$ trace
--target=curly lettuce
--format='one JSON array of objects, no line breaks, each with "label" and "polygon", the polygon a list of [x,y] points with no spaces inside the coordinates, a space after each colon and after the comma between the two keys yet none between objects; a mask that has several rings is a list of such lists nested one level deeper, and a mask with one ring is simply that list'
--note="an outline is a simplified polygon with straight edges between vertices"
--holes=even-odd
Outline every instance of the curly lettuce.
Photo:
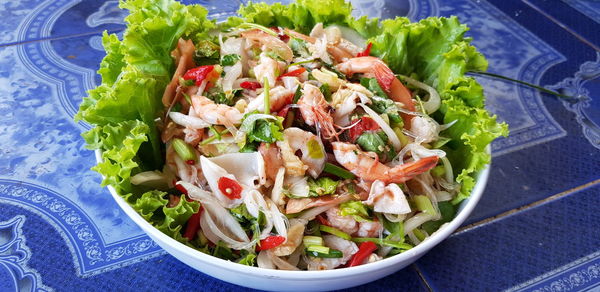
[{"label": "curly lettuce", "polygon": [[196,43],[211,39],[208,33],[213,28],[234,26],[243,22],[257,23],[266,26],[283,26],[307,33],[318,23],[343,25],[354,29],[372,44],[372,54],[381,58],[397,73],[411,75],[437,89],[442,99],[442,107],[433,117],[444,123],[459,121],[443,133],[452,140],[442,147],[447,152],[457,175],[457,181],[462,185],[460,194],[452,203],[457,203],[468,196],[475,183],[476,174],[491,160],[485,149],[499,135],[507,135],[507,125],[498,123],[483,107],[485,103],[482,86],[464,73],[473,70],[484,71],[488,63],[464,35],[468,28],[460,23],[456,17],[444,18],[428,18],[414,24],[404,17],[380,21],[368,17],[355,18],[351,16],[352,6],[343,0],[299,0],[288,5],[250,2],[239,9],[239,17],[232,17],[225,23],[218,25],[207,18],[207,10],[198,5],[184,5],[173,0],[126,0],[120,2],[120,7],[129,10],[130,14],[126,19],[127,27],[121,41],[116,35],[104,33],[103,44],[107,54],[98,71],[102,78],[102,84],[91,90],[81,104],[75,120],[92,124],[96,127],[83,134],[89,149],[102,149],[103,161],[93,168],[104,176],[103,185],[110,184],[143,216],[162,231],[174,237],[181,237],[179,230],[192,213],[197,211],[198,206],[181,199],[177,207],[168,208],[166,194],[158,191],[148,192],[138,189],[129,182],[131,176],[143,171],[163,168],[164,146],[160,141],[155,121],[162,113],[161,96],[175,69],[174,61],[170,54],[177,44],[178,38],[191,39]]}]

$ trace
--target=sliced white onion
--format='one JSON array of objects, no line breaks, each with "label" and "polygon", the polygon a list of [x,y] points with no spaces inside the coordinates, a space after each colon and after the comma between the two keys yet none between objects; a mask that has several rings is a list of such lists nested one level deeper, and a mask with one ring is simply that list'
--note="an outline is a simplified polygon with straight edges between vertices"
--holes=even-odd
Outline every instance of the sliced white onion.
[{"label": "sliced white onion", "polygon": [[222,80],[222,87],[224,92],[229,93],[227,92],[232,92],[235,81],[242,75],[242,65],[241,61],[236,62],[228,71],[225,75]]},{"label": "sliced white onion", "polygon": [[452,200],[453,198],[452,194],[446,191],[436,191],[435,194],[438,202],[443,202]]},{"label": "sliced white onion", "polygon": [[414,160],[416,161],[422,158],[433,156],[437,156],[441,158],[445,157],[446,153],[442,150],[438,149],[428,149],[421,145],[417,143],[410,143],[405,146],[389,164],[391,166],[400,165],[404,163],[403,159],[406,154],[410,151]]},{"label": "sliced white onion", "polygon": [[409,238],[415,246],[416,245],[417,245],[422,242],[415,236],[414,232],[410,231],[412,232],[408,232],[407,234]]},{"label": "sliced white onion", "polygon": [[168,188],[169,178],[170,177],[159,171],[146,171],[137,174],[131,177],[130,180],[133,185],[143,185],[160,189],[164,189]]},{"label": "sliced white onion", "polygon": [[171,112],[170,111],[169,116],[173,122],[182,126],[188,127],[193,129],[197,129],[206,128],[210,126],[210,124],[202,119],[197,117],[193,117],[179,112]]},{"label": "sliced white onion", "polygon": [[445,173],[445,178],[448,183],[452,183],[454,182],[454,178],[453,171],[451,164],[448,158],[446,157],[441,157],[441,160],[444,167]]},{"label": "sliced white onion", "polygon": [[298,268],[292,265],[286,261],[274,255],[271,250],[267,250],[267,254],[271,260],[275,265],[278,269],[283,270],[299,270]]},{"label": "sliced white onion", "polygon": [[285,184],[289,185],[289,191],[292,195],[296,197],[305,198],[309,196],[309,188],[307,180],[308,178],[305,176],[288,176],[290,177],[286,178]]},{"label": "sliced white onion", "polygon": [[229,153],[210,158],[207,159],[209,160],[223,169],[228,173],[233,175],[242,185],[257,187],[266,183],[265,165],[263,156],[258,152],[252,152],[248,153]]},{"label": "sliced white onion", "polygon": [[277,173],[271,194],[271,199],[275,204],[280,205],[284,205],[285,203],[282,192],[283,192],[283,185],[284,181],[285,169],[284,167],[281,167]]},{"label": "sliced white onion", "polygon": [[358,105],[362,107],[369,116],[378,124],[388,137],[393,146],[396,151],[400,151],[402,145],[398,137],[394,131],[392,129],[377,113],[367,106],[365,104],[359,103]]},{"label": "sliced white onion", "polygon": [[276,269],[276,268],[268,254],[268,250],[264,250],[260,251],[256,259],[258,267],[260,268],[271,269]]},{"label": "sliced white onion", "polygon": [[272,219],[273,224],[278,234],[287,238],[288,231],[290,224],[286,216],[280,212],[276,205],[271,201],[270,200],[269,208],[269,212]]},{"label": "sliced white onion", "polygon": [[407,216],[407,214],[397,214],[383,213],[384,216],[388,221],[393,222],[395,223],[404,221]]},{"label": "sliced white onion", "polygon": [[411,232],[416,228],[420,226],[424,223],[432,220],[434,216],[426,213],[420,213],[408,219],[404,222],[404,230],[405,234]]},{"label": "sliced white onion", "polygon": [[429,99],[422,103],[425,110],[428,114],[430,114],[438,110],[441,104],[441,99],[438,93],[435,89],[428,85],[403,75],[397,75],[400,76],[409,84],[422,89],[429,93]]},{"label": "sliced white onion", "polygon": [[200,156],[200,162],[203,173],[209,185],[211,190],[214,195],[220,202],[224,207],[231,208],[238,206],[242,202],[241,198],[236,199],[232,199],[225,195],[221,191],[218,187],[218,182],[220,178],[225,177],[232,179],[237,181],[236,177],[228,172],[223,168],[204,156]]}]

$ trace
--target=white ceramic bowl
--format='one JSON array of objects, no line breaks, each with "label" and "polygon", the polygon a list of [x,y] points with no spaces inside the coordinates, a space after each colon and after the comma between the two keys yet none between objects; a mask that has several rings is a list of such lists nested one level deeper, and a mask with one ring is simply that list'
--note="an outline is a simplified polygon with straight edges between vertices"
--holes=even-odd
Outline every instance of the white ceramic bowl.
[{"label": "white ceramic bowl", "polygon": [[[371,282],[391,274],[409,265],[414,262],[447,237],[462,224],[472,211],[482,195],[489,173],[489,165],[478,174],[476,184],[469,198],[462,202],[455,218],[450,222],[444,225],[436,232],[422,243],[403,253],[372,263],[349,268],[321,271],[295,271],[273,270],[247,266],[228,261],[205,254],[183,244],[164,234],[149,223],[134,210],[116,191],[111,185],[107,187],[115,200],[124,212],[162,248],[176,258],[193,268],[206,274],[224,281],[243,286],[257,289],[277,291],[316,291],[340,289],[351,287]],[[101,153],[98,149],[95,156],[98,162],[102,162]]]}]

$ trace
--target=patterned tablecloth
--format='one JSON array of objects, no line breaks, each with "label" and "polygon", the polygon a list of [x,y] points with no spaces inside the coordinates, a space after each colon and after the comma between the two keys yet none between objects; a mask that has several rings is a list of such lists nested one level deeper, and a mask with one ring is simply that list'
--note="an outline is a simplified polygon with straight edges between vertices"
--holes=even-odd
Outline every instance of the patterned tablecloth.
[{"label": "patterned tablecloth", "polygon": [[[490,179],[480,204],[462,228],[416,263],[397,273],[358,289],[381,290],[487,291],[492,290],[570,291],[600,288],[600,83],[600,2],[596,0],[388,0],[355,0],[356,14],[388,18],[403,14],[415,21],[426,17],[455,15],[470,26],[474,43],[488,58],[491,72],[542,85],[578,97],[577,102],[567,102],[513,83],[480,77],[488,98],[487,107],[510,125],[511,135],[493,143],[493,163]],[[101,176],[89,170],[95,163],[93,152],[85,150],[79,134],[90,126],[72,121],[82,97],[100,81],[96,72],[102,56],[101,31],[122,32],[125,12],[120,10],[116,1],[62,0],[0,0],[0,291],[96,291],[119,290],[167,291],[174,290],[237,290],[242,288],[216,280],[190,268],[168,255],[135,226],[116,205],[107,191],[99,186]],[[211,17],[222,19],[235,13],[241,2],[231,0],[199,1],[210,10]]]}]

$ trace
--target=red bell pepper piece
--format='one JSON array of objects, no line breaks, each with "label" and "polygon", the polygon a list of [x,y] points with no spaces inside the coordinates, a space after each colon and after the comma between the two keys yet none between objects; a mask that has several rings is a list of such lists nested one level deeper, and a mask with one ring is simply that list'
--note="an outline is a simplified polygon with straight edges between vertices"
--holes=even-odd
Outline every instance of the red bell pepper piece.
[{"label": "red bell pepper piece", "polygon": [[369,56],[370,54],[371,49],[372,45],[372,44],[370,41],[367,45],[367,46],[363,52],[359,52],[356,57],[360,57]]},{"label": "red bell pepper piece", "polygon": [[243,89],[255,90],[262,87],[262,86],[259,82],[249,81],[245,81],[240,83],[240,87],[245,88]]},{"label": "red bell pepper piece", "polygon": [[364,117],[361,117],[360,121],[356,120],[356,119],[351,122],[354,123],[359,122],[347,131],[349,131],[350,141],[353,143],[363,132],[368,131],[378,130],[380,128],[378,124],[371,118],[367,116],[362,116]]},{"label": "red bell pepper piece", "polygon": [[214,65],[206,65],[204,66],[200,66],[189,70],[183,75],[183,79],[188,80],[194,80],[196,86],[200,86],[203,81],[208,78],[210,82],[210,79],[218,78],[218,74],[214,69]]},{"label": "red bell pepper piece", "polygon": [[280,40],[287,43],[289,41],[290,37],[286,34],[285,34],[283,30],[282,30],[278,27],[271,27],[270,29],[277,33]]},{"label": "red bell pepper piece", "polygon": [[235,180],[225,177],[221,177],[218,181],[218,187],[221,192],[226,196],[231,199],[237,199],[241,198],[242,186]]},{"label": "red bell pepper piece", "polygon": [[178,190],[182,193],[186,195],[188,194],[187,190],[180,184],[175,184],[175,188]]},{"label": "red bell pepper piece", "polygon": [[306,68],[302,67],[301,68],[293,70],[283,74],[276,78],[279,80],[283,77],[296,77],[305,72],[306,70]]},{"label": "red bell pepper piece", "polygon": [[256,248],[260,251],[261,250],[267,250],[278,246],[284,243],[286,239],[286,238],[282,236],[277,235],[275,236],[270,236],[260,241],[260,247]]},{"label": "red bell pepper piece", "polygon": [[320,224],[328,226],[331,226],[331,223],[320,214],[316,216],[316,218],[319,222]]},{"label": "red bell pepper piece", "polygon": [[372,253],[377,249],[377,245],[371,241],[367,241],[360,244],[358,252],[354,254],[347,267],[351,267],[361,265],[365,262]]}]

